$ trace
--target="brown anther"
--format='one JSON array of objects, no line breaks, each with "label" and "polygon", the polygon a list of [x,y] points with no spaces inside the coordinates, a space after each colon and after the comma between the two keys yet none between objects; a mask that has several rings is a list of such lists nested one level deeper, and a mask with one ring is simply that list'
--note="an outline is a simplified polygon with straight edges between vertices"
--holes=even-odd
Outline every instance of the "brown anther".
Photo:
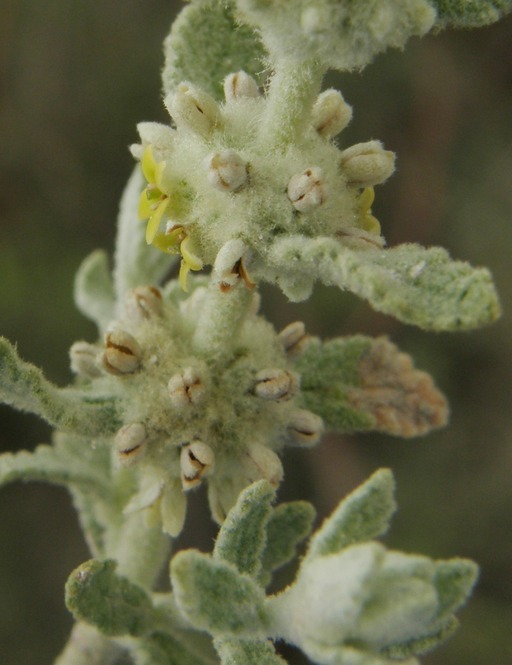
[{"label": "brown anther", "polygon": [[183,444],[181,451],[180,458],[182,487],[186,491],[200,484],[202,478],[208,476],[212,472],[215,459],[214,453],[210,446],[197,439],[189,443]]},{"label": "brown anther", "polygon": [[303,446],[311,446],[318,443],[324,431],[324,426],[322,418],[311,412],[303,409],[296,409],[292,414],[288,426],[288,430],[291,436],[293,443]]},{"label": "brown anther", "polygon": [[295,373],[287,370],[270,368],[262,370],[256,374],[256,383],[254,389],[254,393],[259,397],[267,400],[278,401],[285,401],[291,399],[298,392],[300,384],[299,376]]},{"label": "brown anther", "polygon": [[121,465],[127,467],[131,466],[143,456],[147,445],[146,440],[147,436],[145,426],[139,423],[132,423],[121,428],[116,435],[115,442],[119,461]]},{"label": "brown anther", "polygon": [[162,296],[160,290],[153,286],[143,286],[130,290],[127,294],[125,302],[125,308],[127,316],[138,322],[149,319],[153,317],[161,317],[163,310],[163,305]]},{"label": "brown anther", "polygon": [[102,365],[104,369],[110,373],[117,375],[121,375],[133,373],[139,369],[141,362],[141,349],[135,338],[125,331],[119,330],[114,330],[107,333],[105,339],[106,348],[102,357]]},{"label": "brown anther", "polygon": [[179,408],[184,408],[191,405],[200,403],[205,393],[205,387],[200,373],[194,368],[188,367],[177,373],[172,376],[168,383],[169,396],[174,407]]},{"label": "brown anther", "polygon": [[295,358],[301,355],[304,351],[307,345],[309,338],[305,331],[305,327],[304,323],[300,321],[296,321],[289,324],[279,333],[278,338],[287,354],[291,358]]}]

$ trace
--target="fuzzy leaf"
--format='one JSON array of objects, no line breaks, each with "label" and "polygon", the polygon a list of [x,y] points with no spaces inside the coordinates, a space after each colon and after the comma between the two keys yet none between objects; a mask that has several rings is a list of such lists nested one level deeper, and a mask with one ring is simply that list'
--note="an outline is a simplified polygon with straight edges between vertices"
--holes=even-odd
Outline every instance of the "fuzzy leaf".
[{"label": "fuzzy leaf", "polygon": [[220,656],[222,665],[285,665],[286,661],[276,654],[274,647],[270,641],[264,640],[243,640],[231,638],[219,638],[215,640],[215,646]]},{"label": "fuzzy leaf", "polygon": [[273,571],[289,562],[296,554],[297,545],[310,534],[316,511],[310,503],[303,501],[296,501],[281,504],[273,510],[267,524],[267,540],[262,559],[262,568],[259,579],[264,587],[270,582]]},{"label": "fuzzy leaf", "polygon": [[399,352],[396,346],[384,338],[374,339],[362,336],[354,336],[349,338],[338,338],[322,344],[318,339],[312,340],[296,363],[297,370],[301,376],[301,394],[306,408],[322,417],[327,427],[342,432],[375,430],[396,436],[411,437],[421,435],[446,424],[448,416],[448,407],[445,399],[436,387],[428,374],[414,368],[412,360],[407,354]]},{"label": "fuzzy leaf", "polygon": [[93,559],[80,565],[70,576],[66,584],[66,605],[77,619],[93,625],[102,633],[112,636],[121,636],[125,635],[138,636],[145,635],[157,629],[161,619],[160,614],[154,609],[150,598],[143,589],[126,578],[117,574],[115,570],[117,563],[112,560],[100,561]]},{"label": "fuzzy leaf", "polygon": [[348,646],[329,646],[310,641],[304,643],[304,650],[312,660],[320,665],[419,665],[419,661],[415,658],[409,658],[398,663],[385,655],[376,654],[365,650]]},{"label": "fuzzy leaf", "polygon": [[444,620],[461,607],[466,601],[469,596],[478,576],[478,567],[473,561],[465,559],[452,559],[450,560],[437,562],[434,578],[434,583],[436,587],[438,595],[440,607],[438,615],[438,620]]},{"label": "fuzzy leaf", "polygon": [[106,253],[102,250],[95,250],[81,264],[75,277],[74,292],[75,302],[79,310],[88,318],[95,322],[99,330],[103,332],[115,316],[115,300],[111,277]]},{"label": "fuzzy leaf", "polygon": [[450,618],[442,627],[442,628],[433,634],[413,640],[411,640],[403,644],[394,645],[383,651],[393,659],[402,659],[410,655],[426,653],[451,637],[460,624],[456,618]]},{"label": "fuzzy leaf", "polygon": [[[472,329],[492,322],[500,315],[499,301],[489,271],[483,268],[473,268],[468,263],[451,260],[447,252],[440,248],[426,248],[411,244],[403,244],[390,249],[350,249],[333,239],[325,238],[309,239],[295,235],[276,242],[269,252],[269,262],[275,269],[274,278],[290,300],[300,300],[309,296],[315,277],[327,285],[334,285],[352,292],[367,300],[377,310],[394,316],[400,320],[427,330],[448,331]],[[269,282],[272,278],[269,273],[266,278]]]},{"label": "fuzzy leaf", "polygon": [[189,633],[187,642],[183,643],[168,633],[160,632],[155,632],[147,637],[139,638],[133,648],[132,653],[136,654],[136,661],[137,665],[216,665],[218,661],[213,653],[211,657],[206,657],[202,654],[196,654],[194,648],[198,642],[202,639],[201,635],[195,634],[192,641]]},{"label": "fuzzy leaf", "polygon": [[320,528],[312,537],[306,559],[310,559],[336,553],[350,545],[370,540],[381,535],[387,531],[390,519],[396,508],[394,493],[395,486],[393,476],[389,469],[379,469],[366,482],[357,488],[343,500],[330,517],[326,519]]},{"label": "fuzzy leaf", "polygon": [[49,382],[38,368],[21,360],[12,345],[5,338],[0,338],[0,401],[22,411],[27,411],[38,415],[60,430],[78,433],[85,436],[114,433],[120,426],[113,401],[108,399],[98,399],[73,389],[60,389]]},{"label": "fuzzy leaf", "polygon": [[118,301],[122,300],[127,290],[143,285],[159,284],[177,260],[176,256],[166,254],[152,247],[148,247],[145,239],[146,225],[138,217],[138,207],[140,195],[145,185],[140,165],[137,163],[127,183],[121,199],[118,220],[116,246],[113,275],[116,297]]},{"label": "fuzzy leaf", "polygon": [[264,50],[255,32],[247,26],[237,24],[233,16],[229,3],[207,1],[196,3],[184,8],[174,23],[170,33],[164,42],[165,58],[165,66],[163,72],[163,87],[166,94],[173,91],[181,81],[190,81],[219,100],[223,95],[222,83],[225,77],[232,72],[243,70],[257,79],[263,68]]},{"label": "fuzzy leaf", "polygon": [[197,628],[205,630],[214,635],[242,635],[248,637],[260,636],[265,626],[264,595],[257,585],[248,577],[239,573],[233,565],[213,559],[209,556],[193,550],[188,550],[176,554],[171,563],[171,579],[178,606],[185,617]]},{"label": "fuzzy leaf", "polygon": [[484,26],[493,23],[512,10],[512,4],[511,0],[430,0],[437,10],[438,16],[436,24],[440,27],[471,28]]},{"label": "fuzzy leaf", "polygon": [[262,39],[274,60],[290,60],[299,62],[314,59],[325,67],[343,70],[360,69],[370,62],[374,56],[390,47],[402,48],[411,36],[425,34],[433,25],[436,15],[432,5],[426,0],[361,0],[346,2],[335,0],[319,0],[313,4],[308,0],[297,0],[293,2],[283,2],[279,0],[236,0],[242,19],[261,31]]},{"label": "fuzzy leaf", "polygon": [[265,479],[251,485],[241,493],[235,506],[231,509],[218,534],[213,555],[217,559],[229,562],[236,566],[240,572],[253,576],[257,575],[261,566],[261,556],[265,546],[267,536],[266,531],[267,522],[271,513],[271,503],[275,496],[275,491]]}]

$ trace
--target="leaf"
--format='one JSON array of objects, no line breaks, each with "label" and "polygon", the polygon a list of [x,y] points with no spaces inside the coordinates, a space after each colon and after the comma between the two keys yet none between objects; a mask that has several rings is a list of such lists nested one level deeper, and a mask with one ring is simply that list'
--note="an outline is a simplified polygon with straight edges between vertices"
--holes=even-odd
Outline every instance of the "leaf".
[{"label": "leaf", "polygon": [[433,634],[409,641],[403,644],[393,645],[383,651],[393,659],[401,659],[414,654],[422,654],[429,651],[451,637],[458,627],[459,623],[457,619],[453,618],[445,623],[442,628]]},{"label": "leaf", "polygon": [[229,512],[220,530],[216,540],[213,556],[218,559],[232,563],[241,572],[253,576],[257,575],[261,566],[261,556],[264,549],[267,537],[266,527],[271,511],[271,503],[275,496],[275,491],[265,479],[252,484],[240,494],[236,504]]},{"label": "leaf", "polygon": [[40,369],[20,359],[12,345],[5,338],[0,338],[0,402],[10,405],[19,410],[33,413],[43,418],[53,426],[63,431],[74,432],[84,436],[93,436],[114,433],[120,425],[117,415],[114,400],[106,398],[98,398],[74,389],[60,389],[47,380]]},{"label": "leaf", "polygon": [[68,579],[65,591],[66,605],[77,619],[93,625],[104,634],[112,636],[143,636],[157,629],[162,617],[154,608],[150,598],[144,590],[125,577],[118,575],[115,571],[117,564],[114,560],[99,561],[92,559],[78,566]]},{"label": "leaf", "polygon": [[350,545],[367,541],[379,536],[387,531],[391,517],[396,509],[394,494],[395,485],[392,473],[389,469],[379,469],[366,482],[357,488],[342,501],[330,517],[326,519],[320,528],[312,537],[306,559],[311,559],[336,553]]},{"label": "leaf", "polygon": [[410,37],[423,35],[431,29],[436,17],[433,7],[427,0],[367,0],[344,2],[337,0],[321,0],[313,3],[308,0],[296,0],[292,3],[279,0],[236,0],[241,19],[261,31],[262,39],[274,61],[286,60],[296,62],[315,60],[325,67],[342,70],[360,69],[370,62],[374,56],[390,47],[402,48]]},{"label": "leaf", "polygon": [[275,242],[269,253],[269,262],[275,271],[274,276],[278,284],[292,301],[307,298],[316,277],[326,285],[334,285],[352,292],[367,300],[377,310],[394,316],[403,322],[416,325],[426,330],[451,331],[472,329],[492,322],[500,316],[500,305],[489,271],[483,268],[473,268],[468,263],[452,260],[443,248],[423,248],[417,245],[405,244],[389,249],[351,249],[330,238],[307,239],[300,236],[291,236]]},{"label": "leaf", "polygon": [[184,8],[174,23],[169,35],[164,42],[165,62],[163,73],[163,87],[166,94],[173,92],[180,82],[189,81],[219,100],[223,97],[223,80],[230,73],[242,70],[258,79],[263,68],[264,50],[255,32],[247,26],[237,24],[229,3],[207,1],[192,4]]},{"label": "leaf", "polygon": [[440,610],[437,619],[442,620],[449,618],[451,614],[459,609],[467,600],[478,577],[478,567],[473,561],[466,559],[453,559],[449,560],[436,562],[436,567],[433,581],[438,594]]},{"label": "leaf", "polygon": [[296,501],[281,504],[273,510],[267,524],[267,540],[262,559],[262,568],[259,578],[261,584],[265,586],[270,582],[273,571],[289,562],[296,554],[297,545],[310,534],[315,515],[315,511],[312,505],[305,501]]},{"label": "leaf", "polygon": [[219,638],[215,640],[215,646],[220,656],[222,665],[285,665],[286,661],[276,654],[274,647],[270,641],[264,640],[243,640],[231,638]]},{"label": "leaf", "polygon": [[436,7],[438,15],[436,25],[442,28],[448,27],[463,28],[481,27],[493,23],[512,10],[512,4],[511,0],[430,0],[432,4]]},{"label": "leaf", "polygon": [[88,318],[95,322],[99,330],[103,332],[115,316],[115,299],[106,252],[102,250],[95,250],[81,264],[75,277],[74,292],[75,303],[80,311]]},{"label": "leaf", "polygon": [[396,436],[411,437],[421,435],[446,424],[448,417],[448,407],[445,399],[428,374],[415,368],[412,359],[385,338],[374,339],[362,336],[354,336],[347,338],[338,338],[322,344],[318,339],[311,340],[303,353],[296,361],[296,367],[301,376],[301,394],[306,408],[322,417],[327,427],[343,433],[355,431],[375,430]]},{"label": "leaf", "polygon": [[216,665],[218,659],[204,657],[194,652],[192,643],[202,639],[201,635],[188,635],[188,642],[186,645],[172,635],[162,632],[155,632],[149,636],[138,639],[132,650],[136,655],[136,661],[137,665]]},{"label": "leaf", "polygon": [[178,553],[171,562],[171,580],[178,607],[187,619],[197,628],[205,630],[214,635],[224,635],[253,637],[261,635],[265,628],[264,595],[260,588],[248,577],[239,573],[233,565],[212,558],[195,550],[187,550]]},{"label": "leaf", "polygon": [[140,195],[145,185],[140,165],[137,163],[127,183],[121,199],[117,225],[116,253],[114,259],[113,277],[116,297],[118,301],[122,300],[128,290],[139,286],[159,284],[177,260],[176,256],[167,254],[147,245],[145,238],[146,224],[138,219],[138,208]]}]

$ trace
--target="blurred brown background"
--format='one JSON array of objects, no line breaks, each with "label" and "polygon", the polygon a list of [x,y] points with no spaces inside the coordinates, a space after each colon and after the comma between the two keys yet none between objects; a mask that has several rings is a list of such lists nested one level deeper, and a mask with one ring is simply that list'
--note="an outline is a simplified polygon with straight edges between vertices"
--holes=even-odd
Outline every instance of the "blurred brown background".
[{"label": "blurred brown background", "polygon": [[[377,137],[398,154],[398,171],[387,185],[378,189],[375,209],[389,243],[412,241],[446,246],[455,257],[491,267],[503,302],[504,317],[490,329],[456,335],[424,333],[372,312],[363,302],[333,289],[318,288],[308,304],[288,305],[274,289],[264,290],[265,312],[278,327],[302,317],[310,332],[328,337],[359,332],[388,335],[434,375],[452,403],[451,427],[420,440],[404,441],[372,435],[340,438],[329,437],[315,450],[289,452],[285,459],[287,478],[281,497],[312,499],[322,516],[328,513],[343,495],[380,466],[390,466],[396,473],[400,509],[387,540],[388,545],[437,557],[472,556],[483,568],[477,592],[462,616],[462,629],[447,645],[422,660],[426,665],[511,664],[512,586],[512,361],[510,256],[512,245],[512,23],[512,17],[488,29],[448,33],[410,42],[404,53],[389,52],[361,73],[333,79],[354,107],[354,121],[342,136],[344,146]],[[74,310],[71,279],[82,258],[97,246],[112,250],[118,200],[133,163],[126,147],[136,139],[135,123],[142,120],[166,120],[160,94],[161,44],[178,6],[168,0],[72,0],[0,0],[0,333],[18,344],[20,355],[44,367],[48,376],[62,386],[71,380],[66,351],[75,339],[94,340],[94,328]],[[71,623],[63,602],[63,585],[70,571],[88,557],[66,491],[52,487],[16,484],[0,491],[0,659],[3,665],[49,665],[62,647]],[[33,417],[0,406],[0,449],[30,448],[48,439],[49,429]],[[194,496],[185,543],[209,548],[213,530],[204,516],[204,496]],[[303,662],[296,653],[287,652],[291,662]]]}]

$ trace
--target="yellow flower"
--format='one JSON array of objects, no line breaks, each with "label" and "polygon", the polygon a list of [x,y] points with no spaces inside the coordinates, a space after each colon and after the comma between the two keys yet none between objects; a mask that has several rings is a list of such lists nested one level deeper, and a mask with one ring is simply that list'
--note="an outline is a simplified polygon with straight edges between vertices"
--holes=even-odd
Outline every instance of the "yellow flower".
[{"label": "yellow flower", "polygon": [[361,221],[360,222],[362,228],[366,231],[373,234],[380,235],[381,231],[381,227],[379,221],[371,213],[371,207],[375,198],[374,187],[366,187],[361,193],[358,198],[360,217]]},{"label": "yellow flower", "polygon": [[204,266],[203,262],[197,254],[194,248],[192,239],[187,234],[183,226],[179,225],[174,225],[164,233],[155,233],[153,240],[153,244],[159,249],[167,253],[181,253],[182,258],[179,275],[180,284],[183,291],[188,292],[187,279],[188,274],[191,270],[196,271],[201,270]]},{"label": "yellow flower", "polygon": [[145,149],[141,162],[142,170],[148,184],[141,194],[139,201],[138,213],[141,220],[148,220],[146,231],[146,240],[147,244],[153,244],[161,221],[169,205],[169,193],[166,192],[162,184],[162,176],[166,165],[165,161],[156,162],[150,145],[148,145]]}]

